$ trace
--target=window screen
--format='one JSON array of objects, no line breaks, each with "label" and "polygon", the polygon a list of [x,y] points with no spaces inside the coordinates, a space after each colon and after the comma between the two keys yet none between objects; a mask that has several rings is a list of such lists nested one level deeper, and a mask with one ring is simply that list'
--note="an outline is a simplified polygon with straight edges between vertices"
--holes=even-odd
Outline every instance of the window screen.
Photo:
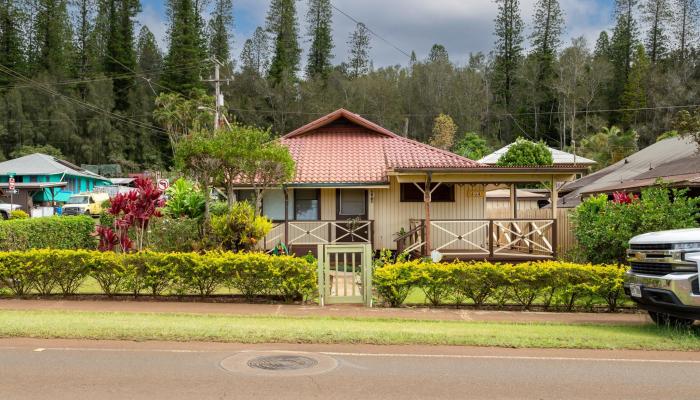
[{"label": "window screen", "polygon": [[348,216],[362,216],[366,214],[366,210],[365,191],[358,189],[341,189],[339,194],[340,196],[340,200],[339,215]]},{"label": "window screen", "polygon": [[294,191],[295,217],[296,220],[320,220],[319,195],[319,191],[315,189],[299,189]]}]

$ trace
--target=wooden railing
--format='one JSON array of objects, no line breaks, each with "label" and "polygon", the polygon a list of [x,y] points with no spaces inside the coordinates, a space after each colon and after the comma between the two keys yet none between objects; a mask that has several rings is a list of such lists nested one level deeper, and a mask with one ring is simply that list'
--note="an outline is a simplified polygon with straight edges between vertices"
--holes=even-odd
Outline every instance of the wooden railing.
[{"label": "wooden railing", "polygon": [[430,220],[431,236],[430,250],[426,245],[425,236],[426,227],[425,220],[411,220],[409,230],[395,239],[398,252],[428,254],[434,250],[447,254],[472,258],[502,258],[524,256],[555,257],[557,248],[556,219],[465,219],[445,220]]},{"label": "wooden railing", "polygon": [[345,243],[368,243],[373,244],[374,226],[374,222],[370,220],[313,220],[309,221],[298,221],[278,222],[274,224],[272,229],[263,240],[263,245],[266,250],[271,250],[280,243],[284,243],[288,246],[299,245],[311,245]]}]

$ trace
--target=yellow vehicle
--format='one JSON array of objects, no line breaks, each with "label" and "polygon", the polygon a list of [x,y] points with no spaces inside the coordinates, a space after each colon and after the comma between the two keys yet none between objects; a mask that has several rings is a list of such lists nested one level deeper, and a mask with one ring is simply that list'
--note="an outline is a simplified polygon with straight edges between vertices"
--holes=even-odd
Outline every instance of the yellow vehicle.
[{"label": "yellow vehicle", "polygon": [[102,204],[109,199],[109,195],[105,193],[88,192],[90,193],[82,193],[71,196],[62,209],[62,215],[87,215],[98,216],[103,210]]}]

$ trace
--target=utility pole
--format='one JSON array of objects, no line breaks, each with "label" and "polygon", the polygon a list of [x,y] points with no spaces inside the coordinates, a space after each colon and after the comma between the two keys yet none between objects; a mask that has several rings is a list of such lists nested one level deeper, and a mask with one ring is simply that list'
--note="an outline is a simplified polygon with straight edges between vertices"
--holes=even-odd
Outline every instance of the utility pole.
[{"label": "utility pole", "polygon": [[220,80],[220,69],[223,65],[217,58],[212,56],[210,59],[214,64],[214,79],[206,80],[206,82],[210,82],[214,83],[215,89],[215,101],[214,130],[219,129],[222,116],[221,107],[225,106],[224,105],[224,98],[221,92],[221,82],[228,82],[228,80]]}]

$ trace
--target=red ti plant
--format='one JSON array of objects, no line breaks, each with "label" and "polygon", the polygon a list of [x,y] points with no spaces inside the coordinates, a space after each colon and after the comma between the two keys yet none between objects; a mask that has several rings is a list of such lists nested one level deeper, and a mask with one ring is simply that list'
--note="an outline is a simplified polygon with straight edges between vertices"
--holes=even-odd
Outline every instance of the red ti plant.
[{"label": "red ti plant", "polygon": [[628,193],[624,192],[614,192],[613,195],[613,202],[617,204],[631,204],[633,201],[637,199],[637,196],[635,195],[630,196]]},{"label": "red ti plant", "polygon": [[[137,188],[127,193],[117,194],[111,201],[111,205],[108,211],[115,219],[113,228],[99,226],[95,233],[100,239],[99,250],[106,251],[116,250],[117,243],[124,253],[133,250],[142,251],[148,227],[149,221],[153,218],[162,216],[159,208],[164,206],[163,193],[150,178],[140,177],[133,182]],[[133,229],[135,241],[130,238],[129,233]]]}]

